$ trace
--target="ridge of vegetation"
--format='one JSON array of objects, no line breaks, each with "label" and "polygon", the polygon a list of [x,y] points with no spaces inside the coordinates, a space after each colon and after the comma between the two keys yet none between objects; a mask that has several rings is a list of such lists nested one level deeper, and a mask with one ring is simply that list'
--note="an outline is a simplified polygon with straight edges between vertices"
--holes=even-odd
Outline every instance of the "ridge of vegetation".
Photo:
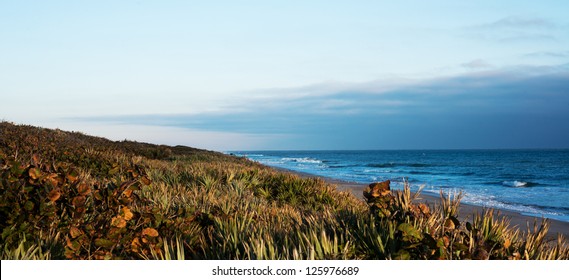
[{"label": "ridge of vegetation", "polygon": [[342,192],[319,178],[301,178],[295,175],[278,171],[243,158],[182,146],[173,147],[128,141],[112,141],[75,132],[68,132],[2,122],[0,128],[0,259],[569,259],[569,246],[562,235],[554,242],[545,240],[548,223],[524,232],[510,228],[506,219],[496,219],[491,211],[462,224],[456,217],[460,200],[442,196],[440,207],[431,207],[413,202],[416,197],[407,187],[402,191],[392,191],[383,184],[370,185],[365,193],[366,201],[361,201],[348,192]]}]

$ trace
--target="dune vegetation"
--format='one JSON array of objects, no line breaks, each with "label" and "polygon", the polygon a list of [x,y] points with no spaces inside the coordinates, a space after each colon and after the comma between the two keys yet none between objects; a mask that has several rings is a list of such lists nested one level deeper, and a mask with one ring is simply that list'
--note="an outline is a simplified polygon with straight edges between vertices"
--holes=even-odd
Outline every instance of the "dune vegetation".
[{"label": "dune vegetation", "polygon": [[342,259],[569,259],[569,246],[562,235],[556,240],[545,240],[548,223],[525,232],[510,227],[507,220],[498,218],[490,211],[469,221],[458,221],[457,214],[460,198],[452,199],[442,196],[440,205],[430,206],[414,202],[416,195],[407,188],[402,191],[390,191],[380,184],[370,186],[365,192],[366,201],[356,198],[352,193],[338,191],[336,187],[318,178],[304,178],[278,171],[243,158],[188,147],[155,145],[130,141],[113,141],[76,132],[68,132],[2,122],[0,126],[0,259]]}]

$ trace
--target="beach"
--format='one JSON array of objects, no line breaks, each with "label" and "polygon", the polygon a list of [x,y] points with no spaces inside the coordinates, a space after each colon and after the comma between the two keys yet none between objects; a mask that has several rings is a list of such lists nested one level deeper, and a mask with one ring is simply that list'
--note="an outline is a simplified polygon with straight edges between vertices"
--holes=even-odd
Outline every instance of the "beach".
[{"label": "beach", "polygon": [[[357,197],[364,200],[363,191],[367,185],[359,183],[345,181],[337,179],[315,175],[308,173],[281,168],[274,168],[280,171],[292,173],[305,178],[320,178],[331,184],[335,185],[340,191],[350,191]],[[528,228],[533,229],[534,222],[541,226],[543,220],[537,217],[524,215],[518,212],[499,209],[494,209],[497,218],[506,217],[509,221],[511,227],[520,229],[520,231],[527,232]],[[461,202],[458,215],[461,222],[472,222],[473,218],[476,214],[482,214],[491,208],[482,207]],[[550,228],[546,236],[550,240],[556,239],[559,233],[569,238],[569,223],[552,219],[548,219],[550,224]],[[421,193],[417,202],[425,203],[430,206],[434,206],[440,204],[441,198],[438,196]]]}]

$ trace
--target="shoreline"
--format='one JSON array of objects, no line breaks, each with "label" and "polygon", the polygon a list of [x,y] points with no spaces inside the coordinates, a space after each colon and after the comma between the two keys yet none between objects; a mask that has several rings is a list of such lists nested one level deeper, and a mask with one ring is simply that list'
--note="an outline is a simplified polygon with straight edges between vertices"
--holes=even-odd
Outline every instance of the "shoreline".
[{"label": "shoreline", "polygon": [[[493,209],[497,219],[505,217],[509,220],[510,227],[519,229],[522,232],[527,232],[529,226],[533,230],[534,221],[539,227],[544,219],[541,218],[522,214],[514,211],[490,208],[460,202],[458,217],[460,221],[472,221],[475,214],[483,214],[485,210]],[[329,183],[336,186],[339,191],[349,191],[363,201],[363,191],[367,184],[358,183],[345,181],[338,179],[301,172],[284,168],[269,166],[274,169],[284,172],[295,174],[301,177],[308,178],[320,178]],[[569,222],[566,222],[552,219],[548,219],[550,226],[549,230],[546,236],[549,239],[557,239],[558,234],[562,234],[569,239]],[[421,193],[418,200],[430,206],[434,206],[440,204],[440,197],[432,194]]]}]

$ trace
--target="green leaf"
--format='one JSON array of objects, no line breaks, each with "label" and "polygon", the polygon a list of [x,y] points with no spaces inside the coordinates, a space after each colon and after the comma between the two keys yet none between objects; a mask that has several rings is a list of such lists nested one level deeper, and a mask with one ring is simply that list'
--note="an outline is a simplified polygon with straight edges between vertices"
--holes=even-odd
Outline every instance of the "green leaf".
[{"label": "green leaf", "polygon": [[120,169],[118,165],[113,165],[113,167],[109,170],[108,174],[109,172],[109,175],[113,175],[119,172]]},{"label": "green leaf", "polygon": [[403,233],[404,239],[407,239],[407,241],[411,241],[412,237],[413,238],[417,240],[421,240],[422,238],[422,234],[410,224],[408,223],[402,223],[404,224],[400,224],[397,229]]},{"label": "green leaf", "polygon": [[460,243],[456,242],[458,243],[453,243],[453,250],[456,251],[468,251],[469,247],[461,243]]},{"label": "green leaf", "polygon": [[106,249],[113,247],[115,244],[116,243],[110,240],[100,238],[95,240],[95,245],[99,247],[108,248]]},{"label": "green leaf", "polygon": [[32,211],[34,207],[34,203],[30,201],[27,201],[24,206],[24,210],[25,209],[28,211]]},{"label": "green leaf", "polygon": [[18,178],[24,171],[24,169],[22,169],[20,164],[18,162],[14,161],[10,161],[11,169],[11,173],[17,176]]},{"label": "green leaf", "polygon": [[405,250],[401,249],[396,253],[395,258],[397,260],[410,260],[411,258],[411,256],[409,252]]}]

